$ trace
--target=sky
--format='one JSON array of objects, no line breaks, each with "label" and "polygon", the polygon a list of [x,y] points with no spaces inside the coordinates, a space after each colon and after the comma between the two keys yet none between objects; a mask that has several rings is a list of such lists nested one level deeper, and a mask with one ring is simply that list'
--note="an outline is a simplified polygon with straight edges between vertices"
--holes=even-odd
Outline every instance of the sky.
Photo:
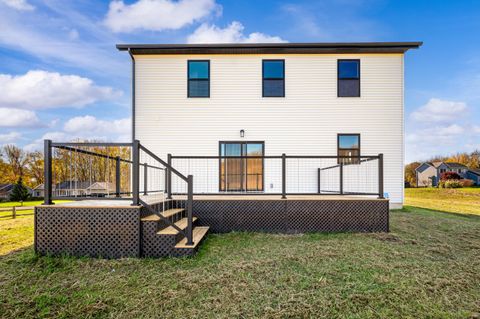
[{"label": "sky", "polygon": [[42,149],[43,139],[66,141],[78,138],[114,141],[131,141],[131,92],[130,88],[131,62],[127,53],[116,51],[116,43],[195,43],[294,42],[406,41],[423,41],[424,45],[418,50],[408,51],[405,57],[405,99],[406,161],[425,160],[433,156],[480,149],[480,1],[398,1],[376,0],[289,1],[153,0],[121,1],[78,0],[74,1],[46,0],[0,0],[0,145],[15,144],[29,151]]}]

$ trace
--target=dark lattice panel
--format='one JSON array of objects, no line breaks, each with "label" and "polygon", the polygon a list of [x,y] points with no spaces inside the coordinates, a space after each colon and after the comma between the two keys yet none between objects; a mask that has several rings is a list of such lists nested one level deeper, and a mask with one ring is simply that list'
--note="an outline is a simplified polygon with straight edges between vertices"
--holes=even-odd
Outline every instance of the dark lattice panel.
[{"label": "dark lattice panel", "polygon": [[286,221],[287,219],[286,230],[288,232],[358,232],[387,232],[389,213],[388,201],[366,200],[325,200],[321,201],[309,200],[293,200],[287,202]]},{"label": "dark lattice panel", "polygon": [[379,232],[388,231],[389,206],[387,200],[290,200],[194,200],[194,215],[199,218],[198,224],[202,226],[210,226],[210,231],[220,233],[235,231],[259,231],[288,233],[319,232]]},{"label": "dark lattice panel", "polygon": [[80,208],[68,207],[36,207],[35,212],[36,217],[35,242],[36,249],[38,253],[55,255],[68,254],[76,256],[87,256],[111,258],[136,257],[140,256],[140,225],[139,220],[140,208],[108,208],[104,207],[90,208],[84,207]]}]

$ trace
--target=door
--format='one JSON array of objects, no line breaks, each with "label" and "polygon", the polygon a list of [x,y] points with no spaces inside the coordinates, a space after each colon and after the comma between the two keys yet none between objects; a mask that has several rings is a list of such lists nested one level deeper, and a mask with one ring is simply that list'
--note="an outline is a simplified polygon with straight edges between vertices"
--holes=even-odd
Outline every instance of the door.
[{"label": "door", "polygon": [[260,157],[264,156],[264,142],[220,142],[220,163],[219,167],[220,173],[220,191],[238,191],[242,192],[249,191],[263,191],[264,167],[264,159]]}]

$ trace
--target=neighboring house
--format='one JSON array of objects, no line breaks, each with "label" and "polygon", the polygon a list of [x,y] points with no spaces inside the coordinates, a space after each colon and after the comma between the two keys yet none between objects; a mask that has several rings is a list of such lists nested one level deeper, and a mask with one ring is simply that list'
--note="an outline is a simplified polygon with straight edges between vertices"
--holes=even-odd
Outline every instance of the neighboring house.
[{"label": "neighboring house", "polygon": [[[167,153],[176,156],[235,156],[252,153],[260,155],[345,155],[350,156],[384,154],[384,190],[393,206],[402,206],[404,197],[403,169],[404,165],[404,54],[407,50],[421,46],[419,42],[399,43],[306,43],[258,44],[117,45],[117,49],[130,52],[134,65],[133,136],[161,158],[167,158]],[[221,181],[218,188],[202,178],[202,172],[189,171],[206,190],[275,193],[281,192],[280,169],[267,161],[258,163],[248,171],[233,163],[228,170],[221,167],[209,174],[209,179]],[[316,175],[317,167],[312,163],[312,167],[302,167],[313,179],[303,179],[304,183],[296,188],[309,192],[317,190]],[[174,167],[185,173],[179,160],[173,162]],[[360,163],[352,160],[351,164]]]},{"label": "neighboring house", "polygon": [[467,174],[468,167],[462,164],[453,162],[447,162],[437,161],[435,162],[425,162],[423,163],[415,169],[416,173],[417,187],[438,186],[442,174],[446,172],[453,172],[457,173],[460,177],[465,178],[469,178]]},{"label": "neighboring house", "polygon": [[[65,197],[74,197],[78,196],[81,197],[88,196],[99,197],[103,197],[106,195],[115,193],[115,187],[114,183],[100,182],[92,182],[70,181],[66,181],[52,185],[52,192],[54,196]],[[40,184],[33,189],[33,196],[38,197],[44,197],[44,184]]]},{"label": "neighboring house", "polygon": [[[0,184],[0,199],[8,199],[14,188],[15,184],[9,183],[5,184]],[[25,186],[31,195],[33,193],[32,189],[26,186]]]},{"label": "neighboring house", "polygon": [[469,169],[466,174],[467,178],[473,181],[475,185],[480,186],[480,169]]}]

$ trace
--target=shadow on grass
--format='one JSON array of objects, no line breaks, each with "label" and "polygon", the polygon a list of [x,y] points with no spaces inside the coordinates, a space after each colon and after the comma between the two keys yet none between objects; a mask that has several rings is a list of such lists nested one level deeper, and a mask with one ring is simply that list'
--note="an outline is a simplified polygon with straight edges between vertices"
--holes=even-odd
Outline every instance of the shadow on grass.
[{"label": "shadow on grass", "polygon": [[440,214],[444,214],[450,217],[459,217],[468,219],[476,221],[480,221],[480,216],[478,215],[473,214],[461,213],[449,211],[444,211],[440,210],[421,207],[405,205],[402,209],[393,209],[389,211],[392,212],[400,212],[415,213],[419,213],[431,215]]}]

